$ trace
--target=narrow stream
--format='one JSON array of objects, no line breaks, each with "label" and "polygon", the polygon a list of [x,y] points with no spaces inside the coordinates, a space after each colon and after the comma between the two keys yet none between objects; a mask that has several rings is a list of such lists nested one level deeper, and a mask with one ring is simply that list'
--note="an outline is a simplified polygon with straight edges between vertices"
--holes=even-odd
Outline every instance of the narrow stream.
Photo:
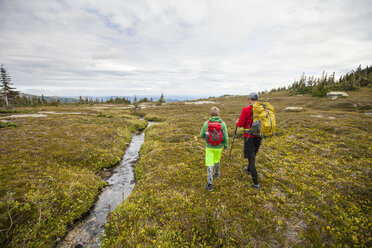
[{"label": "narrow stream", "polygon": [[[114,170],[110,178],[105,181],[109,184],[104,189],[94,207],[87,217],[85,218],[70,231],[63,241],[58,244],[56,248],[69,248],[73,247],[80,248],[80,247],[95,248],[100,247],[101,243],[101,239],[107,219],[108,214],[112,211],[116,209],[116,207],[130,195],[135,185],[134,168],[139,159],[139,150],[144,141],[145,135],[143,131],[141,134],[133,135],[132,140],[122,159]],[[154,123],[149,122],[149,126]]]}]

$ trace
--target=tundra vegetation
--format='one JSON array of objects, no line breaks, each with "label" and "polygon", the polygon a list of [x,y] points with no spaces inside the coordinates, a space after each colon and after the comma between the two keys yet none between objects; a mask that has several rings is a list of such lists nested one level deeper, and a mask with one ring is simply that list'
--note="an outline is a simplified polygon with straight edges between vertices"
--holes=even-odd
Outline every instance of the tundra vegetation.
[{"label": "tundra vegetation", "polygon": [[[372,121],[372,91],[368,87],[349,93],[350,97],[334,100],[313,97],[309,95],[291,96],[285,91],[261,95],[261,100],[268,101],[276,108],[277,132],[275,136],[263,142],[256,160],[262,191],[251,188],[252,179],[242,169],[248,162],[242,157],[243,133],[239,130],[229,165],[227,163],[227,153],[222,157],[220,178],[214,180],[214,192],[209,192],[205,189],[206,179],[206,169],[204,163],[205,141],[200,139],[194,140],[193,136],[198,136],[204,121],[208,119],[210,106],[218,106],[229,130],[230,142],[233,137],[235,122],[244,106],[248,104],[247,96],[211,98],[216,103],[199,105],[176,103],[140,110],[144,114],[166,119],[160,124],[151,126],[146,131],[146,139],[140,151],[141,159],[135,169],[137,184],[128,199],[109,216],[104,235],[103,247],[367,247],[372,245],[371,233],[372,213],[371,209]],[[287,112],[283,110],[288,106],[304,107],[302,112]]]},{"label": "tundra vegetation", "polygon": [[122,110],[119,105],[115,105],[109,109],[96,108],[90,105],[66,105],[58,107],[48,106],[33,108],[26,108],[0,112],[0,118],[11,115],[34,114],[41,112],[48,117],[31,117],[17,118],[7,117],[0,122],[0,158],[0,247],[51,247],[65,234],[68,227],[91,207],[99,191],[105,184],[102,179],[105,175],[102,169],[110,167],[119,162],[122,157],[125,148],[129,143],[133,132],[144,129],[148,123],[130,114],[129,110]]},{"label": "tundra vegetation", "polygon": [[[203,123],[208,118],[210,106],[219,106],[231,139],[235,128],[234,124],[242,109],[248,102],[247,96],[228,96],[207,99],[206,104],[171,103],[160,105],[155,104],[135,111],[121,105],[85,104],[73,105],[26,107],[0,111],[0,118],[15,115],[43,113],[46,117],[3,118],[0,131],[0,247],[51,247],[64,235],[71,224],[88,210],[104,185],[105,169],[115,164],[120,160],[133,132],[144,129],[148,120],[162,122],[149,128],[146,132],[146,140],[140,151],[141,159],[135,170],[137,183],[131,196],[109,217],[104,236],[103,247],[264,247],[318,247],[322,246],[347,247],[371,247],[371,194],[372,101],[370,88],[364,87],[349,93],[350,97],[333,100],[312,97],[308,94],[293,97],[286,91],[261,94],[261,100],[268,101],[275,107],[278,127],[274,137],[263,142],[257,157],[257,164],[262,192],[251,188],[251,178],[242,171],[247,162],[242,158],[243,136],[239,129],[229,166],[225,154],[222,159],[221,177],[214,181],[214,192],[208,192],[204,187],[206,180],[206,169],[204,165],[204,140],[192,138],[198,135]],[[303,107],[302,112],[287,112],[283,110],[288,106]]]}]

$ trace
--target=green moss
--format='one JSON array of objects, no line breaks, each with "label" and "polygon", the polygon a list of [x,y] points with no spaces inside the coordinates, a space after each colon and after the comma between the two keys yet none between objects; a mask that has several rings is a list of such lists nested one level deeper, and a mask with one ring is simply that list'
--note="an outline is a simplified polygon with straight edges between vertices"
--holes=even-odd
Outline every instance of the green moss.
[{"label": "green moss", "polygon": [[[314,247],[331,246],[367,247],[371,239],[370,229],[372,200],[370,175],[372,160],[372,142],[371,135],[372,119],[367,115],[346,109],[332,108],[333,101],[305,96],[288,97],[288,93],[280,92],[260,96],[264,100],[269,97],[268,101],[275,106],[278,125],[278,135],[264,141],[257,156],[257,168],[263,190],[259,192],[251,188],[252,179],[242,169],[248,162],[242,157],[243,137],[242,129],[238,131],[229,166],[226,164],[227,154],[223,155],[221,163],[221,177],[213,182],[215,190],[211,193],[205,190],[206,176],[206,169],[204,165],[204,140],[193,138],[199,134],[204,121],[208,118],[209,105],[168,105],[142,110],[152,116],[167,116],[167,121],[150,127],[146,132],[146,140],[140,151],[141,159],[135,170],[137,182],[135,189],[129,198],[112,214],[106,227],[103,247],[183,247]],[[231,139],[234,131],[234,124],[242,108],[248,104],[246,96],[216,98]],[[359,104],[369,105],[372,99],[369,92],[350,92],[350,98],[339,100]],[[307,112],[291,113],[282,111],[286,106],[309,106]]]},{"label": "green moss", "polygon": [[0,167],[0,229],[5,231],[0,231],[0,247],[53,247],[58,237],[64,236],[68,225],[78,218],[89,209],[100,190],[105,184],[97,174],[103,168],[115,165],[123,156],[125,147],[130,143],[132,133],[145,127],[148,122],[139,120],[127,112],[113,108],[106,110],[104,114],[113,118],[97,118],[95,108],[90,109],[83,105],[78,108],[74,106],[45,107],[30,109],[30,111],[55,111],[57,107],[59,112],[80,112],[85,114],[77,115],[50,115],[46,118],[17,118],[17,124],[22,128],[0,128],[0,148],[1,152]]},{"label": "green moss", "polygon": [[[146,131],[146,140],[140,151],[141,159],[135,170],[137,184],[132,194],[110,217],[105,232],[103,247],[267,247],[312,247],[331,246],[367,247],[371,241],[370,227],[372,202],[370,173],[372,161],[371,117],[352,109],[355,105],[361,110],[367,110],[371,104],[371,90],[350,91],[350,97],[333,101],[305,96],[288,97],[288,91],[260,95],[261,99],[268,101],[275,107],[278,126],[277,135],[264,141],[257,156],[257,168],[263,190],[259,192],[251,188],[252,179],[241,170],[248,162],[242,157],[243,131],[238,129],[230,164],[226,165],[227,155],[223,155],[221,165],[221,177],[214,181],[215,192],[205,191],[206,171],[204,164],[204,140],[195,139],[208,116],[210,105],[188,105],[177,103],[142,109],[139,115],[114,107],[105,110],[104,115],[112,118],[97,117],[98,111],[89,105],[30,108],[26,111],[49,111],[84,112],[84,115],[57,115],[44,118],[20,118],[16,120],[19,128],[0,128],[0,148],[1,152],[0,169],[0,229],[5,231],[0,232],[0,247],[52,247],[58,238],[65,234],[68,224],[85,212],[91,205],[104,183],[97,175],[102,168],[111,166],[120,160],[131,138],[132,133],[144,129],[150,119],[167,117],[162,123],[150,126]],[[215,98],[232,139],[235,122],[244,106],[248,105],[246,96]],[[292,113],[283,111],[286,106],[306,106],[307,112]],[[137,115],[146,116],[144,120],[139,120]]]}]

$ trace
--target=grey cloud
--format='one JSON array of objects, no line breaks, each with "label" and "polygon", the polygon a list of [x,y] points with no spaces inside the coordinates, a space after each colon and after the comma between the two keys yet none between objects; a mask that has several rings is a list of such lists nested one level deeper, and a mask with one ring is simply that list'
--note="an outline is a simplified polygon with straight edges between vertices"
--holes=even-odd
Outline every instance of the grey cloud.
[{"label": "grey cloud", "polygon": [[304,72],[321,73],[324,69],[342,74],[360,65],[368,65],[372,56],[371,28],[372,18],[372,2],[362,0],[316,1],[245,1],[241,0],[223,1],[185,1],[158,0],[128,1],[107,0],[103,5],[101,1],[81,0],[72,1],[5,0],[0,2],[0,54],[1,62],[8,69],[16,86],[22,89],[41,93],[45,91],[61,94],[91,92],[128,92],[135,94],[170,94],[207,95],[240,94],[253,90],[257,91],[287,85]]}]

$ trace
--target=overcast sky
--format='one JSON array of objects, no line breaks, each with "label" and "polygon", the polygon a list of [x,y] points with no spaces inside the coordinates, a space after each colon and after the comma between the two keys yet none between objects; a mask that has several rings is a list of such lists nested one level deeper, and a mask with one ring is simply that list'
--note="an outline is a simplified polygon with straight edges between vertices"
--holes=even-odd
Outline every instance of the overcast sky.
[{"label": "overcast sky", "polygon": [[303,73],[307,75],[320,75],[323,70],[341,75],[356,68],[360,64],[364,66],[372,64],[372,0],[336,0],[332,1],[318,0],[274,0],[270,1],[226,0],[109,0],[102,1],[82,0],[0,0],[0,64],[4,65],[18,90],[34,94],[55,95],[161,95],[181,95],[216,96],[226,94],[248,94],[252,91],[259,91],[289,85]]}]

